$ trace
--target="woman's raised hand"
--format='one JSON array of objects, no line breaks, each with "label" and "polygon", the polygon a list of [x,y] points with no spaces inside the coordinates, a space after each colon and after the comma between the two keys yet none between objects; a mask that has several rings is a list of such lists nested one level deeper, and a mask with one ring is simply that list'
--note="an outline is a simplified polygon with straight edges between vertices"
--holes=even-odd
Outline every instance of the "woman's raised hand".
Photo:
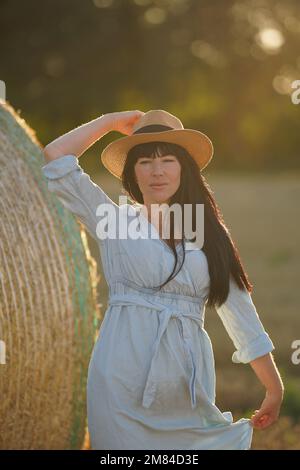
[{"label": "woman's raised hand", "polygon": [[133,131],[133,127],[136,122],[146,113],[138,110],[128,111],[118,112],[108,113],[111,120],[111,126],[112,130],[115,130],[126,135],[131,135]]}]

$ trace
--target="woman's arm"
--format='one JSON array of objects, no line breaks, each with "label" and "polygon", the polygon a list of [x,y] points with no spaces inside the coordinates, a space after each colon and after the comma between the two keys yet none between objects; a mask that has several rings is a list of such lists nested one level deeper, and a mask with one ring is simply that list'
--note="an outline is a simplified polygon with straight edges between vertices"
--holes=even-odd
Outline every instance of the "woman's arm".
[{"label": "woman's arm", "polygon": [[107,113],[68,132],[57,138],[45,146],[44,151],[45,158],[47,162],[54,160],[64,155],[73,155],[78,158],[92,145],[102,137],[109,132],[115,130],[125,134],[131,134],[133,124],[145,113],[137,110],[132,111],[128,111]]},{"label": "woman's arm", "polygon": [[273,360],[271,353],[275,348],[272,341],[264,328],[252,299],[251,294],[245,289],[240,289],[234,281],[230,278],[230,288],[228,297],[222,305],[215,308],[237,349],[232,356],[232,362],[250,363],[256,374],[266,388],[266,396],[259,410],[255,411],[251,418],[252,425],[260,429],[267,427],[277,420],[283,396],[283,385],[278,371]]},{"label": "woman's arm", "polygon": [[44,151],[45,158],[47,162],[69,154],[79,157],[92,145],[98,140],[110,131],[113,130],[113,119],[110,113],[101,116],[76,128],[57,138],[45,146]]},{"label": "woman's arm", "polygon": [[266,395],[260,408],[261,409],[255,411],[251,418],[252,425],[259,429],[263,429],[269,426],[278,419],[279,414],[284,392],[284,386],[278,370],[274,361],[273,354],[269,353],[250,361],[250,363],[252,368],[260,381],[266,389]]}]

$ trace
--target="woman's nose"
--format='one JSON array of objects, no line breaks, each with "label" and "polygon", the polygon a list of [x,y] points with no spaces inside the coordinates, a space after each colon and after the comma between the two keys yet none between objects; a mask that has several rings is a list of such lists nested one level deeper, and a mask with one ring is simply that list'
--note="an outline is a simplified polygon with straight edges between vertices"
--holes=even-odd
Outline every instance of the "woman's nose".
[{"label": "woman's nose", "polygon": [[164,171],[163,170],[161,163],[158,161],[154,162],[153,163],[152,170],[153,174],[160,174]]}]

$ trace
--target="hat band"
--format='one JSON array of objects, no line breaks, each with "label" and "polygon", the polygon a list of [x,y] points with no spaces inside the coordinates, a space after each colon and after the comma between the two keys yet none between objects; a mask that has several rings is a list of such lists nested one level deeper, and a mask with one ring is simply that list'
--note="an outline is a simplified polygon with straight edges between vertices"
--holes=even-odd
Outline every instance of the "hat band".
[{"label": "hat band", "polygon": [[132,136],[134,134],[142,133],[161,132],[165,131],[166,130],[172,130],[173,128],[168,126],[156,124],[151,124],[153,125],[148,125],[140,128],[134,132],[133,132]]}]

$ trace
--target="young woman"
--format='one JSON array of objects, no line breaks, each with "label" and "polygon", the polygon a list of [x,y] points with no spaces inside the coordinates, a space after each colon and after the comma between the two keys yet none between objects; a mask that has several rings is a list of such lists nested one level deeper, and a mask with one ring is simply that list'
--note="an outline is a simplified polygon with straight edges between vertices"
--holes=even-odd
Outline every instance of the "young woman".
[{"label": "young woman", "polygon": [[[197,130],[185,129],[178,118],[163,110],[152,110],[146,113],[139,111],[127,111],[106,114],[63,135],[46,146],[44,152],[47,163],[42,169],[48,180],[48,188],[58,196],[62,203],[80,219],[98,243],[105,277],[109,287],[109,304],[104,317],[89,365],[87,391],[88,426],[92,449],[243,449],[250,450],[253,428],[265,429],[278,419],[283,396],[283,384],[271,352],[275,348],[260,320],[251,297],[252,287],[242,266],[240,257],[202,172],[212,158],[213,147],[209,137]],[[250,419],[243,418],[235,422],[230,411],[221,412],[215,404],[215,367],[212,345],[204,326],[205,305],[214,306],[236,348],[232,358],[233,362],[249,363],[266,390],[265,399]],[[117,204],[79,167],[78,158],[108,131],[116,130],[126,135],[108,145],[102,152],[101,159],[106,168],[116,177],[122,180],[123,188],[135,204]],[[180,217],[183,222],[188,207],[192,208],[193,233],[204,234],[204,243],[199,245],[199,239],[175,233],[179,219],[169,218],[170,239],[163,237],[167,211],[151,211],[152,206],[172,208],[174,204],[182,210]],[[99,216],[105,206],[110,214],[106,225],[116,229],[117,236],[107,236]],[[118,236],[121,225],[125,223],[139,229],[140,236]],[[204,207],[203,224],[197,222],[196,210],[197,205]]]}]

